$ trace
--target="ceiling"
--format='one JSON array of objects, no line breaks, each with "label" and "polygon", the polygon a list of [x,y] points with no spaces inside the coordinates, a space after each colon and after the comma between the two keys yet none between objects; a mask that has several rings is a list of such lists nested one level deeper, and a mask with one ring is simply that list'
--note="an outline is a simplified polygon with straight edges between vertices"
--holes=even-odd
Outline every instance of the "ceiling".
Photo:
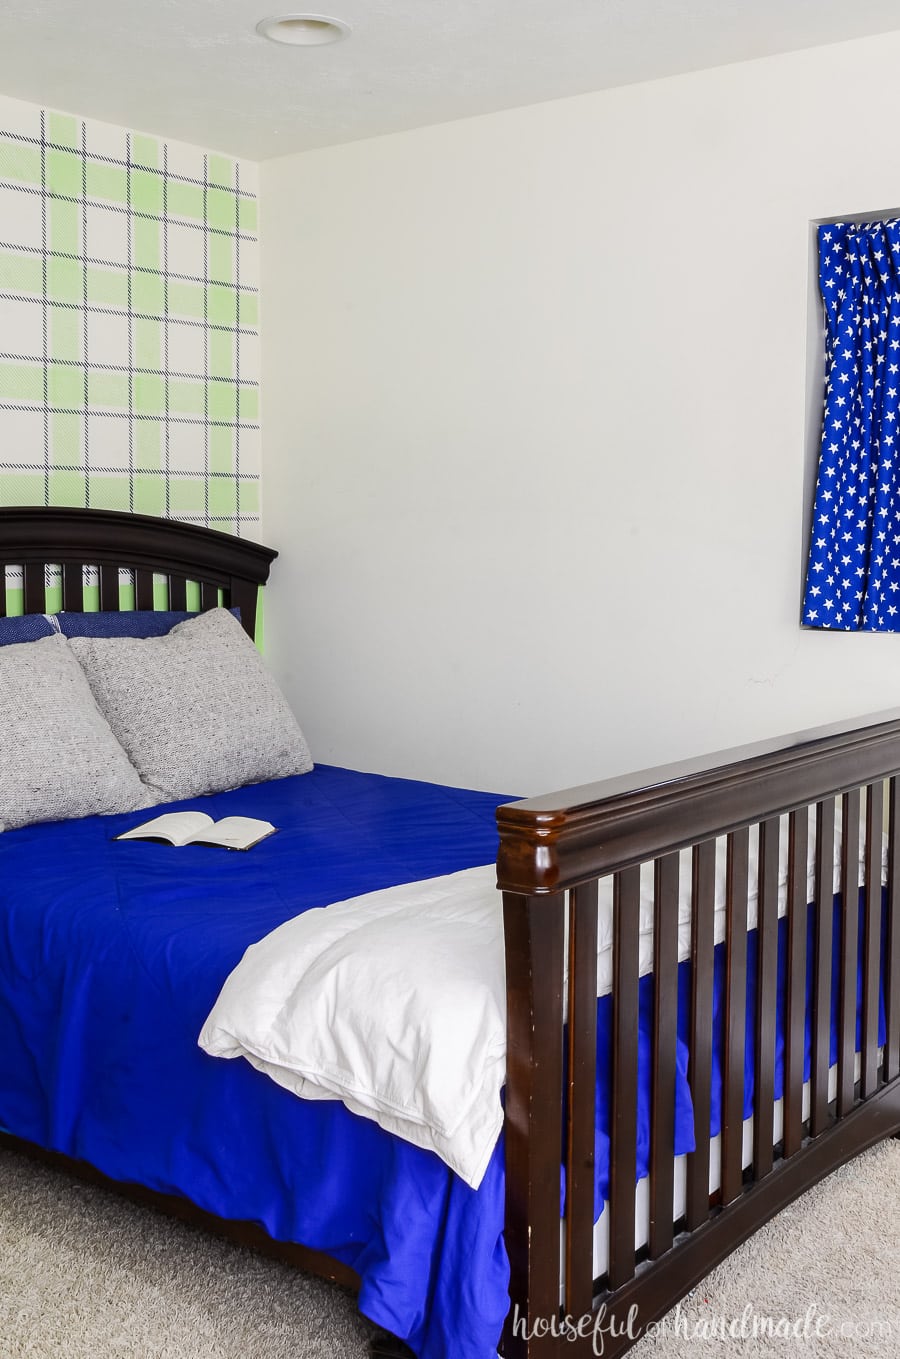
[{"label": "ceiling", "polygon": [[279,46],[257,36],[255,24],[268,15],[303,10],[302,4],[264,0],[3,0],[0,16],[0,93],[254,160],[345,142],[713,66],[900,29],[900,0],[439,0],[324,0],[324,13],[350,23],[353,35],[330,47]]}]

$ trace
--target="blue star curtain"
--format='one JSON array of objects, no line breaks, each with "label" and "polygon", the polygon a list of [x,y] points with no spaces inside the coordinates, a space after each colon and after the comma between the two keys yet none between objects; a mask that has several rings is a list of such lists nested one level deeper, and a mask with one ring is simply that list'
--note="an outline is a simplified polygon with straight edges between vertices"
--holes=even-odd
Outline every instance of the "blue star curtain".
[{"label": "blue star curtain", "polygon": [[898,475],[900,436],[900,219],[856,224],[830,223],[818,228],[820,285],[826,313],[826,388],[822,440],[802,622],[810,626],[848,631],[900,631],[900,481]]}]

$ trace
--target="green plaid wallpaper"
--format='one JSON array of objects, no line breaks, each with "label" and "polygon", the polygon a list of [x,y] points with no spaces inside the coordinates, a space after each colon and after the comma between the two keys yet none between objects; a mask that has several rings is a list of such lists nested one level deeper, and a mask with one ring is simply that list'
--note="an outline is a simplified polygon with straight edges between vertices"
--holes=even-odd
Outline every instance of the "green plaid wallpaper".
[{"label": "green plaid wallpaper", "polygon": [[131,510],[190,521],[253,537],[259,516],[258,329],[258,263],[255,165],[0,98],[0,504],[61,504]]}]

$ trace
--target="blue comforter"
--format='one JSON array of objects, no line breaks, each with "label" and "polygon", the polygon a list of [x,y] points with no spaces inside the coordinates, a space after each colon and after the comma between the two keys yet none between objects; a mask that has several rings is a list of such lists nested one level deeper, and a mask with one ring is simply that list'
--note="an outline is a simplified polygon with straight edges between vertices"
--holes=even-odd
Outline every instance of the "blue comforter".
[{"label": "blue comforter", "polygon": [[223,982],[248,945],[307,908],[396,884],[488,863],[496,856],[495,796],[318,766],[312,773],[178,804],[220,817],[238,813],[270,820],[281,829],[247,853],[112,839],[147,818],[147,812],[29,827],[0,835],[0,1124],[18,1136],[89,1162],[111,1177],[179,1195],[224,1218],[256,1221],[275,1239],[297,1241],[343,1261],[361,1275],[361,1311],[410,1343],[424,1359],[485,1359],[494,1354],[508,1304],[508,1267],[503,1242],[503,1159],[500,1145],[477,1194],[431,1154],[398,1140],[334,1102],[301,1101],[243,1062],[216,1061],[197,1048],[197,1036]]}]

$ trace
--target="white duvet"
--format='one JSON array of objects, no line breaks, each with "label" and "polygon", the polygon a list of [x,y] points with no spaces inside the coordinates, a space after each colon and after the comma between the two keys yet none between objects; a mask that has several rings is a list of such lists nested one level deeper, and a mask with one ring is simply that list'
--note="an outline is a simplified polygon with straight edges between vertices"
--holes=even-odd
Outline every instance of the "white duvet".
[{"label": "white duvet", "polygon": [[340,1098],[348,1108],[414,1144],[432,1149],[473,1188],[480,1183],[502,1124],[500,1092],[505,1077],[506,1015],[501,899],[493,865],[384,890],[307,912],[285,923],[249,949],[228,979],[199,1037],[200,1046],[217,1057],[243,1057],[285,1087],[304,1098]]},{"label": "white duvet", "polygon": [[[200,1034],[199,1045],[214,1057],[242,1057],[283,1086],[304,1098],[341,1099],[349,1109],[416,1145],[433,1150],[474,1189],[480,1184],[502,1125],[501,1090],[505,1079],[506,1007],[501,894],[497,891],[494,864],[379,891],[303,913],[249,948],[227,980]],[[598,996],[611,988],[613,919],[611,878],[601,880],[598,955]],[[651,971],[653,946],[653,868],[642,867],[640,973]],[[679,958],[688,957],[690,948],[690,850],[680,855]],[[715,931],[717,943],[725,934],[725,841],[717,854]],[[782,818],[779,913],[785,911],[787,872],[786,819]],[[813,896],[814,813],[811,809],[807,900]],[[756,922],[757,889],[754,865],[749,882],[751,928]],[[840,833],[836,832],[834,891],[839,889]]]}]

